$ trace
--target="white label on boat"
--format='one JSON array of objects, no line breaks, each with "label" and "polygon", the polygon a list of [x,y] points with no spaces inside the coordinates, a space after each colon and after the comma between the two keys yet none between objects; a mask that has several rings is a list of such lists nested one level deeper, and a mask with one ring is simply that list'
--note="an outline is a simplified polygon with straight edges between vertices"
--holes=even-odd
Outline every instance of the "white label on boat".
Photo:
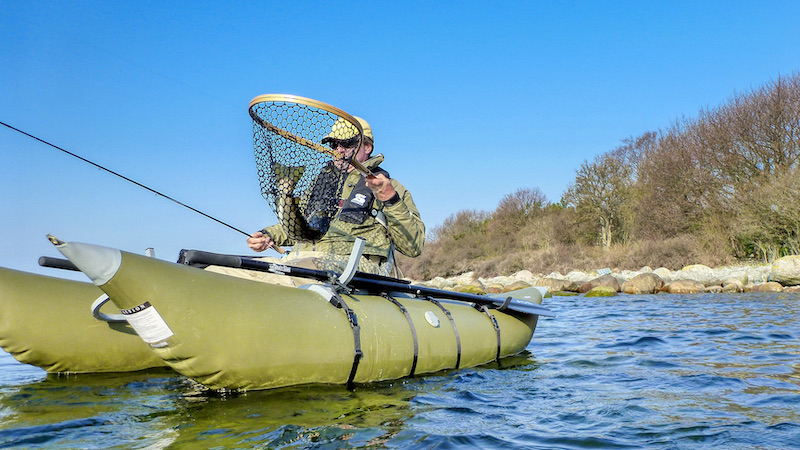
[{"label": "white label on boat", "polygon": [[165,340],[174,334],[155,308],[148,301],[133,308],[121,310],[122,313],[140,337],[148,344],[154,344]]},{"label": "white label on boat", "polygon": [[428,323],[432,326],[438,328],[440,323],[439,319],[433,311],[426,311],[424,315],[425,318]]}]

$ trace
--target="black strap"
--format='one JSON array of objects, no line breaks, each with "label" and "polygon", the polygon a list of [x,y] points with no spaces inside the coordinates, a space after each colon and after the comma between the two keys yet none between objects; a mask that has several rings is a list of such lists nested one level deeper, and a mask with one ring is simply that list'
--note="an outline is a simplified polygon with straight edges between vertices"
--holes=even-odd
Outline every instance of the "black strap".
[{"label": "black strap", "polygon": [[418,360],[418,352],[419,350],[418,339],[415,327],[411,318],[407,310],[400,302],[393,298],[387,293],[384,292],[380,294],[388,300],[395,304],[405,316],[409,325],[411,332],[413,340],[414,353],[412,365],[410,372],[408,376],[413,376],[415,372]]},{"label": "black strap", "polygon": [[499,361],[501,352],[501,337],[500,328],[498,323],[495,317],[490,313],[490,309],[485,305],[481,305],[478,309],[483,312],[489,317],[496,332],[497,340],[497,349],[495,361]]},{"label": "black strap", "polygon": [[503,311],[506,309],[511,302],[512,301],[512,297],[508,296],[505,300],[498,308],[497,306],[497,310],[502,312]]},{"label": "black strap", "polygon": [[360,339],[360,327],[355,312],[345,303],[343,298],[337,293],[334,294],[330,301],[335,307],[342,309],[345,313],[352,329],[354,337],[354,359],[347,383],[347,387],[351,389],[353,387],[353,383],[360,361],[363,356]]},{"label": "black strap", "polygon": [[425,299],[439,307],[448,318],[450,322],[453,329],[456,341],[457,347],[457,358],[456,363],[454,369],[459,369],[460,365],[462,350],[461,342],[459,333],[455,322],[450,311],[445,308],[440,302],[430,297],[425,296]]}]

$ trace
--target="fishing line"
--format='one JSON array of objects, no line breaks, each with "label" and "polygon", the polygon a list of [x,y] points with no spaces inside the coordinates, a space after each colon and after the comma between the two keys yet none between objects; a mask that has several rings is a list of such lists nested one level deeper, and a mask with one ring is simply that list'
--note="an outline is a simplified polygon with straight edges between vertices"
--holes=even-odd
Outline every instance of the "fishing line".
[{"label": "fishing line", "polygon": [[118,173],[89,160],[62,148],[31,134],[14,127],[0,120],[0,124],[8,128],[40,142],[98,168],[122,179],[138,186],[188,209],[242,234],[249,237],[251,233],[247,233],[201,211],[183,203],[171,197]]}]

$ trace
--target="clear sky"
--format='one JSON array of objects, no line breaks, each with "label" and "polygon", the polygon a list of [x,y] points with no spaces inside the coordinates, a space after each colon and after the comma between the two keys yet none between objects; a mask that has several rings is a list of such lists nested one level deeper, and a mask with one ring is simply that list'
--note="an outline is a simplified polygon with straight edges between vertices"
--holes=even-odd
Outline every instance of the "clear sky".
[{"label": "clear sky", "polygon": [[[259,94],[286,93],[317,99],[369,120],[375,133],[376,149],[388,157],[383,167],[410,189],[430,232],[453,213],[468,209],[493,211],[502,197],[524,187],[537,187],[553,202],[558,201],[582,162],[619,145],[623,139],[668,127],[673,121],[725,103],[734,93],[746,91],[800,69],[800,1],[586,1],[297,2],[113,1],[0,1],[0,120],[123,174],[248,232],[276,222],[260,194],[252,152],[252,126],[246,107]],[[53,275],[64,273],[36,265],[39,255],[60,256],[44,237],[48,232],[68,241],[90,242],[139,253],[152,246],[160,259],[175,260],[181,247],[248,255],[244,236],[144,190],[0,126],[0,266]]]}]

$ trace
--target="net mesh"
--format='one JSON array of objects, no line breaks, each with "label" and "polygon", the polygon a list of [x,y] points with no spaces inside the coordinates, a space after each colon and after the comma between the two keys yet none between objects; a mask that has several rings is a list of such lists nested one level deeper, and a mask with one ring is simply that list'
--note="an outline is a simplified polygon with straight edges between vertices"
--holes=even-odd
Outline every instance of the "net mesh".
[{"label": "net mesh", "polygon": [[[266,199],[286,233],[296,241],[317,241],[328,231],[331,221],[337,212],[350,157],[361,142],[361,127],[354,118],[332,107],[315,101],[273,99],[263,95],[251,102],[250,114],[253,119],[254,151],[262,196]],[[339,152],[330,147],[353,150]]]}]

